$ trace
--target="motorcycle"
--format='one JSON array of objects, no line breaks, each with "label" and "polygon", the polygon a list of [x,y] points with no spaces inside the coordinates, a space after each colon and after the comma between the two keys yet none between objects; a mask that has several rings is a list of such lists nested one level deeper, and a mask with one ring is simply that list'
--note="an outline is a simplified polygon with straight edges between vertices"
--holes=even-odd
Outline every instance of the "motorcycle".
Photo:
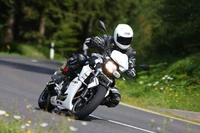
[{"label": "motorcycle", "polygon": [[[78,119],[83,119],[93,112],[101,103],[105,97],[109,95],[110,89],[114,86],[115,82],[115,78],[120,78],[121,76],[120,71],[125,72],[128,68],[128,56],[116,50],[110,51],[108,47],[108,43],[106,42],[102,56],[101,54],[93,53],[90,57],[95,57],[94,60],[86,61],[87,62],[73,73],[76,73],[72,76],[66,76],[60,83],[56,83],[53,81],[48,82],[45,88],[39,97],[38,102],[39,107],[44,110],[51,111],[55,108],[62,110],[68,111]],[[105,31],[108,37],[108,34],[105,25],[102,21],[99,21],[99,27]],[[64,64],[62,71],[67,71],[67,68]],[[58,73],[57,70],[54,75]]]}]

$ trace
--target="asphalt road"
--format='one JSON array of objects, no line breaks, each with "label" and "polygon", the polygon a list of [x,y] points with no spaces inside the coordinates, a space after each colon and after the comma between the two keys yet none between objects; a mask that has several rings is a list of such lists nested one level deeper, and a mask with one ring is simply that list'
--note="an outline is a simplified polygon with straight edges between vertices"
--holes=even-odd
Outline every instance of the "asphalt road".
[{"label": "asphalt road", "polygon": [[34,130],[35,130],[37,126],[41,126],[40,124],[46,125],[45,129],[47,130],[52,127],[52,131],[56,133],[67,130],[71,132],[84,133],[149,133],[161,132],[164,133],[200,133],[200,125],[179,120],[174,118],[163,116],[153,113],[132,107],[120,104],[115,108],[109,108],[102,106],[98,107],[90,116],[83,120],[75,120],[69,116],[70,115],[55,110],[55,111],[51,113],[45,112],[39,109],[37,104],[38,98],[41,92],[53,73],[61,64],[61,63],[48,60],[19,57],[6,56],[0,55],[0,110],[4,110],[10,114],[10,117],[15,114],[21,115],[24,120],[24,125],[26,124],[25,121],[31,120],[27,126]]}]

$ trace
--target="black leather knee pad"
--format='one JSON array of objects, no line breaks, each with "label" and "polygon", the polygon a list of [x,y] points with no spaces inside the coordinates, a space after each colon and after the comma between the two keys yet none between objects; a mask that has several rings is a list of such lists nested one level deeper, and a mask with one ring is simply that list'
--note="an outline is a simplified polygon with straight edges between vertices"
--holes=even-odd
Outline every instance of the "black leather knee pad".
[{"label": "black leather knee pad", "polygon": [[116,93],[117,94],[113,94],[111,98],[111,102],[115,105],[117,106],[119,103],[121,99],[121,95]]}]

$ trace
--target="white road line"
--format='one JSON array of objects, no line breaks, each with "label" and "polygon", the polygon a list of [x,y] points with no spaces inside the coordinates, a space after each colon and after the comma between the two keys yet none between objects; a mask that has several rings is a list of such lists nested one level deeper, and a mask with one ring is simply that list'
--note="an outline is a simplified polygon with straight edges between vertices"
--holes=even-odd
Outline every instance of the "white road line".
[{"label": "white road line", "polygon": [[32,59],[31,62],[38,62],[38,60],[34,59]]},{"label": "white road line", "polygon": [[127,124],[116,121],[112,120],[107,120],[97,116],[91,115],[89,116],[91,116],[98,119],[103,120],[116,124],[127,127],[131,128],[142,131],[149,133],[157,133],[155,132],[141,128]]},{"label": "white road line", "polygon": [[179,118],[178,118],[171,116],[163,114],[153,111],[141,108],[129,105],[124,103],[120,103],[121,105],[134,109],[146,112],[154,114],[161,116],[168,117],[166,118],[171,118],[177,120],[185,122],[196,125],[200,125],[199,123],[194,122],[187,120]]}]

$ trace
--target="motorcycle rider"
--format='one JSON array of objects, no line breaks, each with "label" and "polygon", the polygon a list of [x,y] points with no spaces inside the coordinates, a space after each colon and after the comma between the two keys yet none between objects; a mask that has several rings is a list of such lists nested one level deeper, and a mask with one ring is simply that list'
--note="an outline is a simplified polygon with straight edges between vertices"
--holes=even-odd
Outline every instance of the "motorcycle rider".
[{"label": "motorcycle rider", "polygon": [[[127,55],[129,60],[129,69],[125,72],[128,76],[128,77],[132,78],[136,76],[134,66],[135,68],[135,60],[136,52],[132,49],[131,44],[134,34],[132,29],[129,25],[125,24],[117,24],[119,25],[115,28],[114,35],[115,36],[105,36],[101,37],[95,36],[96,37],[87,38],[84,43],[86,45],[90,48],[96,48],[100,50],[101,51],[106,49],[104,47],[107,45],[105,44],[109,45],[108,48],[110,50],[117,50]],[[67,68],[69,68],[69,69],[66,73],[64,72],[56,74],[52,79],[54,82],[58,82],[62,80],[65,76],[70,75],[70,71],[71,72],[77,69],[78,67],[83,66],[86,61],[89,60],[85,54],[76,54],[69,58],[66,64]],[[105,98],[104,99],[101,104],[110,107],[114,107],[118,105],[120,101],[121,97],[121,96],[116,86],[113,86],[109,95]]]}]

